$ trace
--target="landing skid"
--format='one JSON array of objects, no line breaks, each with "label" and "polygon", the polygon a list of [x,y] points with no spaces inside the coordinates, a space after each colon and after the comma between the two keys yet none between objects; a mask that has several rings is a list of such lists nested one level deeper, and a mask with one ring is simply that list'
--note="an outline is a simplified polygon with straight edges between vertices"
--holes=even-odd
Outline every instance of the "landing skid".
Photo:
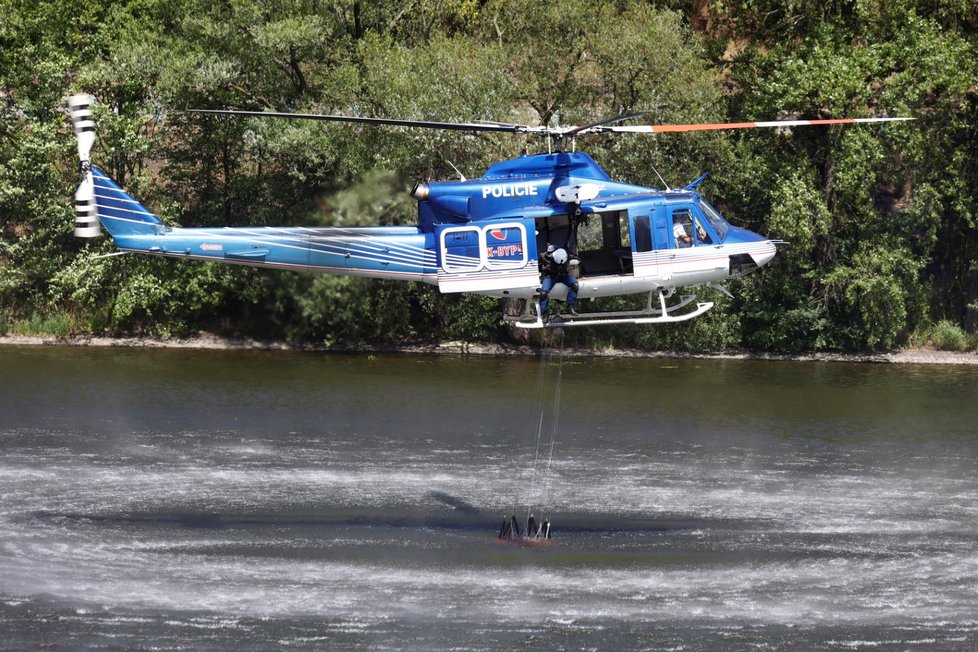
[{"label": "landing skid", "polygon": [[[684,295],[676,305],[666,306],[665,300],[673,293],[660,291],[656,293],[650,293],[646,307],[640,310],[569,314],[565,313],[544,321],[540,314],[538,299],[528,300],[522,315],[504,315],[504,320],[512,323],[518,328],[534,329],[613,324],[634,324],[638,325],[672,323],[684,321],[697,317],[707,312],[714,306],[714,302],[698,302],[694,310],[681,314],[675,314],[677,310],[684,308],[695,300],[695,295]],[[653,294],[658,294],[660,307],[653,309],[652,302]]]}]

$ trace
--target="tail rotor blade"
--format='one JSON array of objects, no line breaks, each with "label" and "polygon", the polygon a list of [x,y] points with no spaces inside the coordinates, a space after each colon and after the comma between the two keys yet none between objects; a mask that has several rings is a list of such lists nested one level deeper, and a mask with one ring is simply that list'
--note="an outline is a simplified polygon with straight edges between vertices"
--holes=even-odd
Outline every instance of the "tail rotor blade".
[{"label": "tail rotor blade", "polygon": [[71,118],[78,143],[79,161],[89,161],[91,149],[95,140],[95,124],[92,118],[91,106],[95,99],[90,95],[84,94],[77,94],[69,98],[68,103],[71,113]]},{"label": "tail rotor blade", "polygon": [[101,231],[97,213],[94,190],[94,182],[91,170],[87,169],[83,173],[83,178],[75,194],[76,213],[74,235],[81,238],[91,238],[98,237]]},{"label": "tail rotor blade", "polygon": [[82,179],[75,193],[75,202],[76,212],[74,236],[84,238],[98,237],[101,231],[95,198],[95,186],[90,161],[90,153],[95,141],[95,127],[91,107],[95,99],[89,94],[78,94],[69,98],[68,103],[74,130],[77,138],[79,159],[82,175]]}]

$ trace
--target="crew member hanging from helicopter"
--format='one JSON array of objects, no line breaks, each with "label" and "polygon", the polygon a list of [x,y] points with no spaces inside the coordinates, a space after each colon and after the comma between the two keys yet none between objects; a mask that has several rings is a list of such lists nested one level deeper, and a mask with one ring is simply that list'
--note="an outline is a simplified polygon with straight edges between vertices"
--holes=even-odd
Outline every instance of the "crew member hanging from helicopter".
[{"label": "crew member hanging from helicopter", "polygon": [[552,244],[548,244],[547,251],[539,257],[539,267],[541,275],[540,306],[540,314],[545,320],[548,316],[549,302],[549,293],[557,283],[562,283],[568,287],[566,302],[568,312],[572,315],[577,315],[575,304],[579,287],[577,279],[571,272],[571,268],[576,268],[579,264],[579,258],[575,255],[569,254],[565,248],[554,248]]}]

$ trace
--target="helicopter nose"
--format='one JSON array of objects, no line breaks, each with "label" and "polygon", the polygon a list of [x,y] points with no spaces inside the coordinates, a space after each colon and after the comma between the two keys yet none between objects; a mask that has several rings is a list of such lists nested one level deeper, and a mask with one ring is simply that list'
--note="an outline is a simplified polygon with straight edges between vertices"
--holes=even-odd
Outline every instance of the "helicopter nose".
[{"label": "helicopter nose", "polygon": [[734,277],[743,275],[756,270],[770,262],[776,254],[776,243],[761,235],[739,227],[731,227],[724,241],[724,245],[746,245],[746,247],[737,247],[745,252],[731,255],[730,260],[730,276]]},{"label": "helicopter nose", "polygon": [[767,240],[764,236],[740,227],[731,226],[728,231],[723,244],[740,244],[760,242]]},{"label": "helicopter nose", "polygon": [[770,240],[765,240],[764,244],[768,246],[761,250],[757,251],[752,251],[751,255],[758,267],[762,267],[771,261],[776,256],[776,246],[774,242]]}]

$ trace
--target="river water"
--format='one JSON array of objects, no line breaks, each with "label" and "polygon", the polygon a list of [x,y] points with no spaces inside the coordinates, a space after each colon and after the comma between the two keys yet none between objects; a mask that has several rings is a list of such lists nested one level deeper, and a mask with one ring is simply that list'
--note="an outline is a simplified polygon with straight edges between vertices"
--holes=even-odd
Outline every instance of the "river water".
[{"label": "river water", "polygon": [[[0,647],[443,649],[527,648],[666,649],[976,649],[978,631],[978,368],[803,362],[569,359],[560,367],[532,358],[350,356],[310,353],[0,347]],[[537,518],[551,517],[555,537],[550,546],[527,548],[495,542],[500,521],[515,510],[524,519],[529,502]],[[551,458],[552,412],[560,369],[560,420]]]}]

